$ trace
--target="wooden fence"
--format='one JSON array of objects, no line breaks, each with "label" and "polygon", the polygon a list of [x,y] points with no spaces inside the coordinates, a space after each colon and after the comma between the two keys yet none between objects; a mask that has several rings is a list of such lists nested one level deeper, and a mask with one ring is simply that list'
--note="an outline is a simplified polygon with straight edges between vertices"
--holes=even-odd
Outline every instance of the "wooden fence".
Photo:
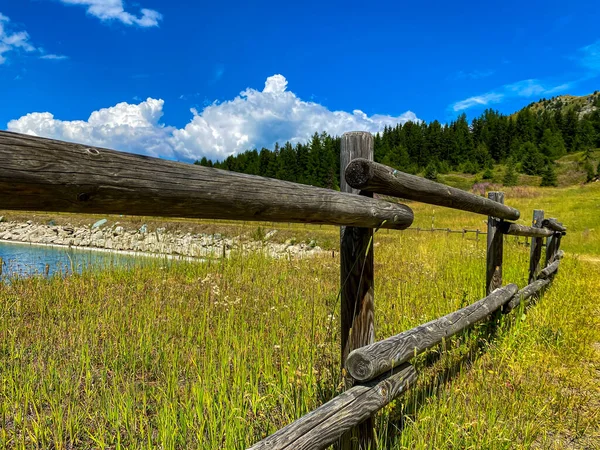
[{"label": "wooden fence", "polygon": [[[88,146],[0,131],[0,209],[112,214],[327,224],[340,226],[341,364],[345,371],[345,392],[254,445],[252,449],[321,449],[337,441],[343,449],[369,446],[373,439],[372,415],[407,390],[416,378],[415,370],[409,362],[412,357],[499,311],[507,313],[545,288],[556,274],[563,254],[559,247],[566,228],[555,219],[545,219],[543,210],[534,210],[532,227],[510,222],[520,217],[519,211],[504,204],[504,193],[491,191],[486,198],[396,170],[373,161],[373,137],[367,132],[344,133],[341,140],[341,192],[277,180],[168,161]],[[374,271],[373,230],[379,227],[402,230],[413,223],[413,211],[404,204],[372,198],[375,193],[432,204],[488,216],[487,232],[483,233],[487,238],[486,297],[460,310],[378,342],[374,342]],[[503,286],[502,271],[504,235],[531,237],[529,284],[520,290],[514,283]],[[541,259],[545,238],[546,252],[543,265]]]}]

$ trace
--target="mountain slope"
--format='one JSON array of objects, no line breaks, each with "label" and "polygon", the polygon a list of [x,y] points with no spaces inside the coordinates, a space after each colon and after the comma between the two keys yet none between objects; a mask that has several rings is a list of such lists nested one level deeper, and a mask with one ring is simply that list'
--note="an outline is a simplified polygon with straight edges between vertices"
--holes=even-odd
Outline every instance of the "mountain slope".
[{"label": "mountain slope", "polygon": [[566,94],[546,99],[545,98],[530,104],[522,109],[529,109],[533,112],[537,112],[545,110],[552,111],[556,111],[560,110],[563,114],[572,109],[573,109],[577,112],[580,118],[600,108],[600,91],[595,91],[594,93],[582,96],[575,96]]}]

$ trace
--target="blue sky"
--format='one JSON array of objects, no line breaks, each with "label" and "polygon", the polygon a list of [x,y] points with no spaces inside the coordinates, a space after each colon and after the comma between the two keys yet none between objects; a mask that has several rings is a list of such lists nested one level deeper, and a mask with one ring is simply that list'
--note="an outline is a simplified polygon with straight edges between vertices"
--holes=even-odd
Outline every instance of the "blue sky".
[{"label": "blue sky", "polygon": [[276,141],[304,141],[315,131],[325,130],[333,134],[359,129],[377,131],[388,125],[415,119],[449,121],[464,111],[471,118],[490,106],[508,114],[540,98],[563,94],[583,95],[600,88],[600,2],[509,1],[497,2],[245,2],[207,2],[187,0],[0,0],[0,128],[181,160],[191,160],[205,156],[220,159],[245,149],[272,145]]}]

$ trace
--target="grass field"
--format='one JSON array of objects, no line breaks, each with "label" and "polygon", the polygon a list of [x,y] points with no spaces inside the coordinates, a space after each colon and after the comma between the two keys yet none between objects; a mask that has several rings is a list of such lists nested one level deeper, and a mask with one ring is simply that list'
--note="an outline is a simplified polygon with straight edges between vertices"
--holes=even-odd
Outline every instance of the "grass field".
[{"label": "grass field", "polygon": [[[328,251],[313,259],[276,261],[260,254],[233,255],[230,259],[203,264],[162,262],[129,270],[118,269],[55,279],[31,278],[0,285],[0,448],[244,448],[325,402],[340,391],[339,358],[339,259],[336,251],[338,228],[292,226],[282,225],[279,238],[313,239]],[[507,448],[574,449],[600,448],[600,237],[599,233],[600,185],[596,184],[560,189],[506,188],[506,203],[522,210],[522,223],[530,223],[533,207],[545,209],[547,217],[558,217],[570,230],[561,243],[566,255],[556,280],[539,302],[505,317],[492,335],[485,325],[450,340],[414,360],[420,374],[417,386],[377,415],[377,447],[394,449],[467,448],[503,449]],[[480,299],[484,293],[485,242],[455,234],[379,230],[375,236],[376,332],[378,340],[437,317]],[[485,228],[484,217],[411,202],[419,227]],[[526,285],[529,248],[506,238],[504,281]],[[194,225],[221,228],[230,233],[258,234],[257,225]]]},{"label": "grass field", "polygon": [[[557,182],[559,187],[565,187],[572,186],[576,184],[582,184],[586,182],[586,171],[584,167],[584,151],[567,154],[555,161],[556,165]],[[490,183],[498,185],[502,185],[506,169],[506,164],[497,164],[493,166],[492,174],[492,178],[488,180],[483,179],[484,170],[474,174],[468,174],[457,172],[453,172],[439,175],[439,181],[446,184],[466,190],[470,190],[475,183]],[[540,186],[542,176],[527,175],[519,172],[517,185],[522,186]],[[591,152],[590,164],[596,169],[600,160],[600,149],[596,149]],[[424,172],[419,175],[424,176]]]}]

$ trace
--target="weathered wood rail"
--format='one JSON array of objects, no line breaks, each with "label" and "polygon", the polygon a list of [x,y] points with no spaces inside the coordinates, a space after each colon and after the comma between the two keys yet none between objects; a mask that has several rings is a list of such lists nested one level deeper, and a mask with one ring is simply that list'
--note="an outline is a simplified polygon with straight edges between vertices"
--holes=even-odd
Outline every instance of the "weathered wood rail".
[{"label": "weathered wood rail", "polygon": [[352,387],[320,407],[251,447],[250,450],[283,449],[307,449],[324,448],[341,437],[344,433],[368,419],[376,412],[405,391],[416,379],[415,369],[409,364],[405,364],[392,370],[388,373],[370,382]]},{"label": "weathered wood rail", "polygon": [[366,381],[392,369],[428,349],[442,342],[443,339],[448,338],[483,319],[507,302],[517,293],[518,289],[514,283],[498,289],[488,296],[473,304],[452,313],[386,339],[360,348],[352,352],[347,359],[346,368],[353,378],[360,381]]},{"label": "weathered wood rail", "polygon": [[411,225],[414,213],[406,206],[346,193],[288,182],[164,160],[105,149],[0,131],[0,204],[3,209],[72,212],[217,219],[311,223],[374,228],[378,227],[402,229]]},{"label": "weathered wood rail", "polygon": [[448,207],[465,211],[494,216],[500,219],[515,220],[519,218],[520,212],[515,209],[462,190],[416,176],[404,173],[390,167],[361,158],[353,160],[345,169],[345,178],[350,186],[365,191],[418,201],[435,205]]},{"label": "weathered wood rail", "polygon": [[[504,204],[504,193],[490,191],[488,199],[373,162],[373,137],[367,132],[346,133],[341,140],[341,192],[277,180],[168,161],[89,146],[0,131],[0,209],[89,213],[325,224],[340,226],[341,338],[341,365],[346,369],[345,392],[254,445],[252,449],[321,449],[338,440],[340,449],[365,448],[373,443],[372,415],[406,391],[416,378],[411,358],[500,311],[506,314],[543,292],[556,276],[564,252],[558,248],[567,228],[556,219],[545,219],[543,210],[534,210],[532,226],[509,222],[519,219],[521,212]],[[457,311],[375,343],[373,230],[379,227],[402,230],[413,223],[413,212],[407,205],[372,198],[374,193],[413,200],[488,216],[488,233],[465,229],[456,232],[486,234],[487,245],[485,298]],[[529,284],[519,290],[515,284],[503,285],[502,273],[504,235],[531,237]],[[545,238],[545,265],[540,263]]]}]

